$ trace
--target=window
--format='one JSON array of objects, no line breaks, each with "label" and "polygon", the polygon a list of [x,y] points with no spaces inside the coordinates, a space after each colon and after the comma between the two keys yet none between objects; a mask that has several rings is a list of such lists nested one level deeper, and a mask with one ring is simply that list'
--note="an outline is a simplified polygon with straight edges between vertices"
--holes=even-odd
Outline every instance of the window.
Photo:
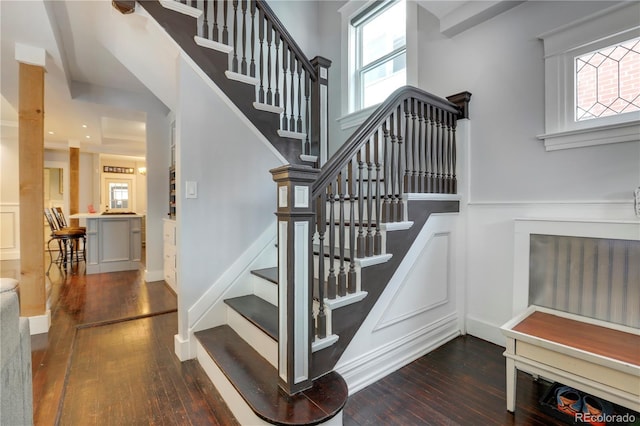
[{"label": "window", "polygon": [[127,209],[129,205],[129,187],[128,183],[123,183],[109,182],[109,205],[110,209]]},{"label": "window", "polygon": [[544,44],[545,78],[545,134],[539,135],[547,151],[597,145],[638,141],[640,132],[640,40],[640,28],[637,17],[640,13],[640,2],[632,2],[614,5],[594,15],[540,36]]},{"label": "window", "polygon": [[640,110],[640,37],[613,45],[575,58],[575,95],[576,99],[575,118],[578,121],[610,116]]},{"label": "window", "polygon": [[352,19],[351,24],[355,30],[355,48],[353,52],[355,69],[354,76],[355,89],[354,94],[354,105],[356,110],[363,109],[382,102],[396,89],[406,84],[406,58],[407,54],[406,41],[406,5],[405,0],[396,1],[376,2],[374,7],[367,9]]}]

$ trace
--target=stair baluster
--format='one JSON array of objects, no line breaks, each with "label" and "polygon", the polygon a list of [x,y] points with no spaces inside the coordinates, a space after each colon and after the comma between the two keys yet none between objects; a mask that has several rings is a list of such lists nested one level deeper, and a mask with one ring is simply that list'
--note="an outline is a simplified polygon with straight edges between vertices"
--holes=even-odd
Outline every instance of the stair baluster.
[{"label": "stair baluster", "polygon": [[202,31],[202,35],[200,35],[204,38],[209,38],[209,34],[208,15],[208,2],[205,0],[203,3],[203,14]]},{"label": "stair baluster", "polygon": [[226,0],[222,0],[223,6],[223,24],[222,39],[222,43],[227,45],[229,44],[228,35],[228,28],[227,24],[228,16],[228,1]]},{"label": "stair baluster", "polygon": [[303,132],[302,121],[302,84],[301,80],[302,74],[302,65],[300,61],[296,61],[296,65],[298,81],[298,91],[297,89],[298,97],[298,116],[296,126],[296,130],[299,134]]},{"label": "stair baluster", "polygon": [[339,261],[338,284],[337,294],[342,297],[346,295],[346,282],[345,259],[345,176],[343,172],[340,172],[338,176],[338,182],[337,186],[338,190],[339,210],[339,242],[338,240],[339,248]]},{"label": "stair baluster", "polygon": [[249,73],[251,77],[255,77],[256,75],[255,62],[254,58],[255,54],[255,19],[256,5],[255,0],[250,0],[250,5],[251,27],[251,38],[250,36],[251,55]]},{"label": "stair baluster", "polygon": [[212,0],[213,2],[213,25],[212,36],[212,40],[217,42],[219,41],[219,37],[218,16],[218,1],[220,0]]},{"label": "stair baluster", "polygon": [[397,106],[397,112],[396,116],[397,120],[397,125],[398,161],[397,169],[398,175],[398,195],[396,199],[395,211],[396,222],[402,222],[404,217],[403,207],[404,209],[403,196],[404,192],[403,177],[403,151],[402,146],[404,141],[402,134],[402,103]]},{"label": "stair baluster", "polygon": [[357,281],[355,266],[355,258],[356,254],[355,249],[355,230],[356,226],[355,221],[355,207],[356,195],[354,177],[355,179],[353,168],[354,162],[353,160],[348,163],[347,176],[348,185],[349,207],[350,212],[349,219],[349,252],[350,262],[348,276],[348,286],[347,291],[350,293],[355,293],[356,289],[356,279]]},{"label": "stair baluster", "polygon": [[364,163],[362,160],[362,149],[358,150],[356,160],[358,164],[358,226],[357,249],[357,258],[364,258],[366,250],[365,249],[364,222],[364,197],[362,196],[363,192],[364,172]]},{"label": "stair baluster", "polygon": [[442,193],[443,159],[443,140],[444,132],[442,120],[443,115],[441,110],[437,110],[436,113],[437,138],[436,151],[436,186],[435,193]]},{"label": "stair baluster", "polygon": [[326,337],[327,333],[326,315],[324,306],[325,292],[325,269],[324,260],[325,254],[324,243],[327,224],[326,215],[326,210],[327,202],[326,193],[322,193],[317,199],[316,210],[316,225],[319,243],[318,270],[318,278],[317,282],[318,288],[318,301],[319,305],[318,314],[316,320],[316,333],[318,338],[322,339]]},{"label": "stair baluster", "polygon": [[238,0],[233,0],[233,47],[232,71],[237,73],[238,71],[238,25],[237,14],[238,4]]},{"label": "stair baluster", "polygon": [[[283,40],[282,51],[282,56],[283,78],[282,90],[283,96],[283,109],[281,129],[288,130],[287,103],[287,74],[288,58],[287,54],[288,52],[288,48],[285,42]],[[277,85],[276,88],[277,91]]]},{"label": "stair baluster", "polygon": [[[336,278],[334,265],[335,257],[335,195],[333,189],[335,186],[335,181],[328,185],[328,194],[330,206],[329,213],[329,272],[327,282],[327,295],[328,299],[336,299]],[[324,262],[325,258],[320,258],[318,262]]]},{"label": "stair baluster", "polygon": [[381,173],[381,166],[379,152],[380,147],[379,144],[379,128],[374,134],[374,162],[376,171],[375,182],[375,200],[376,224],[377,222],[376,231],[374,237],[374,255],[379,255],[382,253],[381,216],[381,212],[382,202],[380,197]]},{"label": "stair baluster", "polygon": [[247,49],[247,21],[246,17],[247,11],[247,0],[241,0],[241,12],[242,12],[241,16],[242,38],[242,58],[240,64],[240,70],[241,74],[246,75],[248,74],[246,55]]},{"label": "stair baluster", "polygon": [[396,222],[396,211],[397,211],[396,207],[398,202],[397,197],[396,180],[398,175],[396,171],[397,163],[396,159],[397,141],[397,135],[395,131],[395,113],[391,113],[389,118],[390,130],[390,170],[391,182],[390,189],[391,187],[389,210],[390,213],[388,219],[389,222]]},{"label": "stair baluster", "polygon": [[417,99],[411,99],[410,103],[411,107],[411,111],[412,147],[411,146],[412,160],[413,168],[411,178],[411,184],[409,192],[419,192],[418,187],[419,165],[419,148],[418,131],[419,123],[417,120],[417,114],[416,107]]},{"label": "stair baluster", "polygon": [[423,103],[417,100],[418,128],[419,159],[418,189],[418,193],[422,193],[426,192],[425,174],[426,166],[426,136],[424,126],[425,122],[423,114]]},{"label": "stair baluster", "polygon": [[366,249],[366,256],[368,257],[373,256],[374,250],[373,227],[378,225],[373,223],[373,201],[372,197],[373,193],[372,191],[373,183],[373,169],[372,154],[371,139],[369,138],[366,143],[365,148],[365,156],[367,168],[367,194],[366,198],[367,212],[367,232],[365,245]]},{"label": "stair baluster", "polygon": [[[258,23],[259,33],[258,37],[260,46],[259,51],[259,76],[260,84],[259,82],[258,103],[265,103],[264,80],[264,54],[263,50],[265,25],[264,12],[260,8],[259,13]],[[251,2],[254,4],[256,2]]]},{"label": "stair baluster", "polygon": [[290,75],[291,73],[290,80],[290,110],[289,131],[295,132],[296,128],[295,115],[294,111],[295,107],[295,88],[294,81],[296,61],[295,60],[295,55],[291,51],[290,58]]},{"label": "stair baluster", "polygon": [[391,147],[389,144],[389,131],[387,125],[387,119],[382,123],[383,141],[383,166],[384,188],[383,194],[382,217],[382,221],[386,223],[391,221],[390,216],[390,209],[391,197],[390,199],[391,189],[390,185],[391,183],[391,171],[390,166],[391,162],[389,157],[390,155],[389,151]]},{"label": "stair baluster", "polygon": [[403,184],[404,192],[411,192],[411,172],[410,168],[412,163],[411,146],[410,116],[409,100],[405,98],[404,103],[404,115],[405,119],[404,132],[404,147],[405,145],[404,154],[405,161],[404,163]]},{"label": "stair baluster", "polygon": [[[274,37],[275,51],[275,82],[274,105],[276,106],[280,106],[279,78],[279,72],[280,68],[279,63],[279,51],[280,35],[276,29]],[[284,45],[282,50],[286,50],[284,47]]]},{"label": "stair baluster", "polygon": [[452,170],[450,193],[455,195],[457,192],[456,161],[457,155],[456,138],[455,121],[455,117],[452,116],[451,124],[451,132],[452,154],[452,159],[451,172]]},{"label": "stair baluster", "polygon": [[267,19],[267,96],[266,103],[272,106],[273,98],[272,100],[271,79],[272,61],[271,57],[272,35],[272,26],[271,22]]}]

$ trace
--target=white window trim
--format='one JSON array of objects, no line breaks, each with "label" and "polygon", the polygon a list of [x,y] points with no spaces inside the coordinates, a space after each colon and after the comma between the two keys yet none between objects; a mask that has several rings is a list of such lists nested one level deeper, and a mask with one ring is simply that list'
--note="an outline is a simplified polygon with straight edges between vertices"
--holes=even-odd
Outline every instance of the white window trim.
[{"label": "white window trim", "polygon": [[614,6],[596,14],[539,36],[544,41],[545,69],[545,134],[539,135],[539,139],[543,140],[547,151],[607,144],[636,141],[640,141],[640,112],[635,112],[575,122],[574,67],[574,57],[640,36],[640,24],[637,18],[640,14],[640,3],[632,2]]},{"label": "white window trim", "polygon": [[[346,42],[341,42],[341,106],[342,116],[337,120],[342,131],[361,125],[379,105],[370,106],[364,109],[356,110],[355,100],[357,80],[355,74],[355,62],[349,53],[355,49],[356,37],[356,32],[350,23],[355,16],[373,4],[375,0],[350,0],[339,9],[341,16],[341,39]],[[414,0],[406,0],[406,12],[407,16],[406,27],[406,77],[407,85],[418,86],[418,65],[419,61],[418,52],[418,3]]]}]

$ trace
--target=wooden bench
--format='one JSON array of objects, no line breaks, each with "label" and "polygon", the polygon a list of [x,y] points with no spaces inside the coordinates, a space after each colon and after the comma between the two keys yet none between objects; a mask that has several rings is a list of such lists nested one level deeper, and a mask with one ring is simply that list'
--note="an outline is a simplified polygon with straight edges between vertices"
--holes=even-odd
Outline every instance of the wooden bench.
[{"label": "wooden bench", "polygon": [[525,312],[503,325],[501,329],[507,340],[504,355],[506,359],[506,372],[507,410],[513,412],[515,408],[516,392],[516,370],[520,370],[571,386],[582,391],[636,411],[640,411],[640,329],[628,327],[537,306],[530,306]]}]

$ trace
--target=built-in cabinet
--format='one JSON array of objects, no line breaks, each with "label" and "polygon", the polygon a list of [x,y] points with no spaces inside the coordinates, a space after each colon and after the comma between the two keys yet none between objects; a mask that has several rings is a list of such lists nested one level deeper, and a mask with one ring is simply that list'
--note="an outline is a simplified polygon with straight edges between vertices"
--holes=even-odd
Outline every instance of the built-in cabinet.
[{"label": "built-in cabinet", "polygon": [[164,279],[169,286],[177,293],[176,254],[176,224],[174,220],[164,219],[163,228],[163,241],[164,263]]}]

